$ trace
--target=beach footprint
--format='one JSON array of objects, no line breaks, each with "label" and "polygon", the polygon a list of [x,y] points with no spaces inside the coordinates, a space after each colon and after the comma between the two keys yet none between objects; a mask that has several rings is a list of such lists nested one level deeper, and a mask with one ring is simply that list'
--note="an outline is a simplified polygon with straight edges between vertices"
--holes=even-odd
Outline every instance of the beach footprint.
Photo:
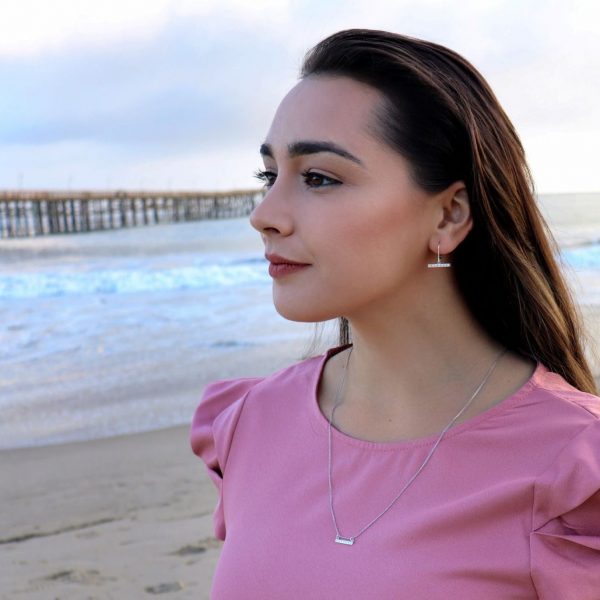
[{"label": "beach footprint", "polygon": [[55,572],[48,575],[31,579],[28,582],[28,588],[22,591],[34,592],[41,591],[46,589],[50,590],[55,589],[55,584],[76,584],[94,586],[99,586],[109,582],[117,581],[117,578],[103,575],[100,571],[93,569],[69,569]]},{"label": "beach footprint", "polygon": [[91,585],[98,585],[110,581],[116,581],[116,578],[104,576],[98,570],[92,569],[73,569],[60,571],[39,579],[43,581],[56,582],[63,582],[84,584]]},{"label": "beach footprint", "polygon": [[145,592],[151,594],[160,594],[174,592],[179,591],[185,589],[182,583],[178,581],[173,582],[167,582],[145,587]]},{"label": "beach footprint", "polygon": [[196,555],[204,552],[210,548],[220,548],[222,544],[220,541],[215,538],[210,538],[210,537],[199,541],[197,544],[188,544],[169,554],[180,556]]}]

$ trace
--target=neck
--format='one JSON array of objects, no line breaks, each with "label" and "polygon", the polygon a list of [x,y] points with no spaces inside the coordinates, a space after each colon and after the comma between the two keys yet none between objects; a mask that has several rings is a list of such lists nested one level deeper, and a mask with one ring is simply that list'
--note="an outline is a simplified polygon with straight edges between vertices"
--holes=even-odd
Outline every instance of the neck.
[{"label": "neck", "polygon": [[430,294],[421,301],[406,302],[403,307],[395,300],[389,308],[382,306],[348,317],[352,329],[353,347],[343,398],[345,404],[361,410],[389,414],[400,411],[405,415],[422,415],[425,409],[437,411],[446,406],[450,412],[469,398],[503,347],[490,337],[474,319],[459,295],[452,292],[444,294]]}]

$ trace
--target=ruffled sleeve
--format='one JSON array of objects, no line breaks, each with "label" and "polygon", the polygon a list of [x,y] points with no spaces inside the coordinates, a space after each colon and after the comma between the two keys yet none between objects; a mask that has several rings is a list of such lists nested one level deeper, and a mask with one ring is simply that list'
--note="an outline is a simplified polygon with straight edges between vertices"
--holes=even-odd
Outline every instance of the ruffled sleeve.
[{"label": "ruffled sleeve", "polygon": [[224,540],[226,532],[223,502],[223,478],[232,441],[247,393],[260,378],[242,378],[238,379],[216,381],[208,385],[194,414],[190,430],[190,442],[193,452],[203,460],[209,476],[218,490],[218,501],[213,514],[213,522],[216,539]]},{"label": "ruffled sleeve", "polygon": [[530,537],[531,561],[531,576],[539,598],[543,600],[600,600],[600,420],[595,420],[571,440],[550,467],[536,480],[534,489],[533,528]]}]

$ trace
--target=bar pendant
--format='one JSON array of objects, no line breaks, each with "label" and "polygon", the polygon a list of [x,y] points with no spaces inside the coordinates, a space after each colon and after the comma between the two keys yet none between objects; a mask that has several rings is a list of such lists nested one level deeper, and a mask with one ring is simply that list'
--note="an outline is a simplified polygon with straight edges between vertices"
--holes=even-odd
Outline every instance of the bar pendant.
[{"label": "bar pendant", "polygon": [[428,266],[430,268],[449,267],[451,266],[451,263],[443,263],[439,262],[441,263],[429,263]]},{"label": "bar pendant", "polygon": [[338,543],[346,545],[353,545],[354,541],[354,538],[346,538],[342,536],[338,535],[336,535],[335,542]]}]

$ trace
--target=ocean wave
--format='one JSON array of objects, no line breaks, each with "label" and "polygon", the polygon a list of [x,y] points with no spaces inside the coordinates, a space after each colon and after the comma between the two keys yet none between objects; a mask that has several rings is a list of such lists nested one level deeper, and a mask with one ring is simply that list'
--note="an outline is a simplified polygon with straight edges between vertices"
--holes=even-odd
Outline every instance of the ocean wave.
[{"label": "ocean wave", "polygon": [[184,290],[255,284],[267,284],[271,281],[267,271],[267,264],[265,260],[246,259],[223,264],[209,264],[160,269],[143,268],[131,269],[100,269],[84,271],[62,272],[35,272],[4,275],[0,276],[0,297],[9,298],[23,298],[93,294],[122,294],[153,291],[165,291]]},{"label": "ocean wave", "polygon": [[[0,298],[27,298],[92,294],[122,294],[158,291],[196,290],[254,284],[265,285],[271,282],[267,269],[267,262],[263,257],[243,256],[209,262],[203,257],[185,261],[179,256],[161,258],[162,262],[150,257],[141,257],[136,260],[129,259],[125,264],[115,257],[112,265],[105,268],[95,265],[86,269],[83,264],[61,265],[23,272],[0,273]],[[560,257],[563,263],[576,270],[589,269],[600,269],[600,244],[560,249]],[[168,267],[165,262],[172,262]]]},{"label": "ocean wave", "polygon": [[564,263],[575,269],[600,269],[600,244],[593,244],[589,245],[561,249],[560,253]]}]

